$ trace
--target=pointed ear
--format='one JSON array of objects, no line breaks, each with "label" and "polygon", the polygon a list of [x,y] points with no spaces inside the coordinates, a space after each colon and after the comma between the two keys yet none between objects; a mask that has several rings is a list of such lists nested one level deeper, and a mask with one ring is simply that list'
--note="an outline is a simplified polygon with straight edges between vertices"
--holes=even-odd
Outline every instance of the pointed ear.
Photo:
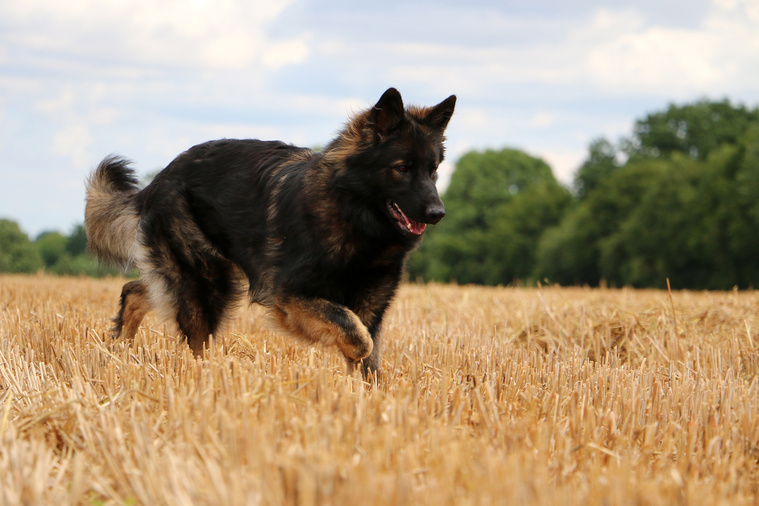
[{"label": "pointed ear", "polygon": [[400,93],[394,88],[389,88],[382,96],[370,112],[370,123],[376,135],[382,137],[388,134],[400,124],[404,117],[404,105]]},{"label": "pointed ear", "polygon": [[454,110],[457,97],[452,95],[439,104],[431,108],[430,112],[427,115],[425,121],[431,126],[441,131],[445,130]]}]

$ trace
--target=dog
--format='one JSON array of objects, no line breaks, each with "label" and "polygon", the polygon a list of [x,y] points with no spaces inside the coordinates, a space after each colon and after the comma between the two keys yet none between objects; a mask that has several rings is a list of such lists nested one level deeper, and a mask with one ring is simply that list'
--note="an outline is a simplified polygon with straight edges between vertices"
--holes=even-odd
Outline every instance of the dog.
[{"label": "dog", "polygon": [[276,141],[222,139],[199,144],[182,153],[141,190],[129,160],[115,156],[106,157],[87,180],[85,223],[90,251],[103,262],[136,266],[140,277],[123,285],[113,336],[133,339],[145,314],[155,309],[162,319],[174,319],[193,352],[200,356],[210,336],[216,334],[236,303],[244,299],[264,305],[282,329],[308,342],[338,347],[350,365],[360,365],[366,378],[380,371],[381,323],[401,280],[407,255],[418,245],[427,225],[438,223],[446,213],[436,187],[437,169],[444,157],[444,133],[457,103],[455,94],[433,107],[405,107],[399,91],[390,87],[373,107],[353,115],[338,136],[321,152]]}]

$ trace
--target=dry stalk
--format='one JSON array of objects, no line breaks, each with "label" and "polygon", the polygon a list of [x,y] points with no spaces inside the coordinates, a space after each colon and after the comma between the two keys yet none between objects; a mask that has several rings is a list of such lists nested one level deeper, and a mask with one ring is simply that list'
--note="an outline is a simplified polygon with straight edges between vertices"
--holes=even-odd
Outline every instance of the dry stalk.
[{"label": "dry stalk", "polygon": [[[171,333],[149,317],[133,343],[111,340],[106,336],[121,281],[2,275],[0,285],[0,363],[0,504],[492,504],[756,504],[759,499],[759,362],[750,329],[759,326],[759,293],[679,292],[676,315],[672,292],[544,287],[533,289],[406,285],[402,289],[386,320],[383,378],[377,386],[347,374],[336,351],[305,347],[269,329],[259,308],[244,310],[230,323],[228,334],[199,361]],[[668,298],[673,315],[675,340],[661,308]]]}]

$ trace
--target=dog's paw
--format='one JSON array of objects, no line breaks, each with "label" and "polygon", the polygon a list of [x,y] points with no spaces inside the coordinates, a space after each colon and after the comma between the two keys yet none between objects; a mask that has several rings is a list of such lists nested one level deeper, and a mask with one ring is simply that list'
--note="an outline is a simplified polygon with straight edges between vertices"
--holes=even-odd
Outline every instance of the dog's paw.
[{"label": "dog's paw", "polygon": [[355,313],[349,312],[352,322],[351,328],[346,328],[343,336],[337,340],[337,345],[347,359],[353,362],[357,362],[369,356],[373,349],[374,343],[368,330]]}]

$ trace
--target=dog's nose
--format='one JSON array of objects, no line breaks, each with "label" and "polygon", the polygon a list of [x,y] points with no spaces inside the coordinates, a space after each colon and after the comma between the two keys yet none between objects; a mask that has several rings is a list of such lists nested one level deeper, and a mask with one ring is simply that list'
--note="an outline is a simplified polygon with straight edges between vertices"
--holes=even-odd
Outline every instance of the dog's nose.
[{"label": "dog's nose", "polygon": [[436,224],[444,217],[446,213],[444,208],[442,204],[434,204],[427,207],[426,212],[426,222],[432,224]]}]

